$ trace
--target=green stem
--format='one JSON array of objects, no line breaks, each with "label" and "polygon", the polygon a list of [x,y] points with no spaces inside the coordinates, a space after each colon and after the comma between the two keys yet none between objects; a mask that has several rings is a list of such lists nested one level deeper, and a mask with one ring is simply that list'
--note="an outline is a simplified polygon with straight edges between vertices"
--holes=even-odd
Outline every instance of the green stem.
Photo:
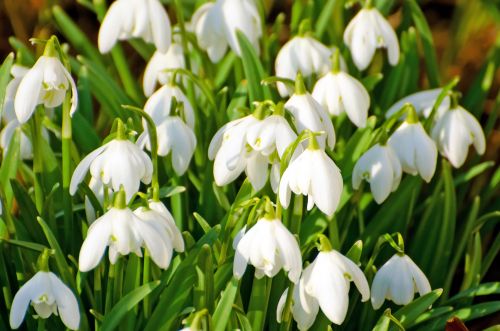
[{"label": "green stem", "polygon": [[250,322],[252,326],[252,330],[257,331],[263,330],[265,323],[271,287],[272,278],[264,277],[260,279],[255,278],[253,283],[251,296],[248,311],[248,317]]},{"label": "green stem", "polygon": [[285,303],[282,314],[282,318],[280,327],[280,331],[288,331],[290,328],[292,320],[292,303],[294,287],[295,286],[292,282],[290,286],[288,289],[288,291]]},{"label": "green stem", "polygon": [[34,114],[32,121],[32,134],[33,156],[34,187],[35,195],[35,202],[38,213],[41,214],[43,209],[44,197],[44,192],[41,180],[42,176],[43,168],[43,159],[41,143],[42,143],[41,139],[43,139],[42,134],[42,119],[39,114],[43,114],[43,107],[38,106]]},{"label": "green stem", "polygon": [[115,266],[114,264],[110,264],[108,271],[108,275],[106,292],[105,303],[105,308],[104,313],[106,314],[110,312],[112,307],[113,307],[113,287],[114,289],[116,275],[115,274]]},{"label": "green stem", "polygon": [[74,251],[73,249],[77,242],[73,238],[74,230],[72,206],[72,201],[69,189],[71,178],[71,154],[72,132],[71,118],[70,114],[71,104],[71,97],[70,93],[67,93],[62,108],[62,177],[63,195],[64,217],[65,227],[64,225],[65,237],[65,243],[70,245],[70,251]]},{"label": "green stem", "polygon": [[[150,280],[150,258],[149,251],[145,250],[143,262],[143,284],[147,284]],[[149,317],[151,312],[150,311],[150,303],[149,298],[150,297],[146,296],[143,301],[144,311],[144,316],[147,320]]]}]

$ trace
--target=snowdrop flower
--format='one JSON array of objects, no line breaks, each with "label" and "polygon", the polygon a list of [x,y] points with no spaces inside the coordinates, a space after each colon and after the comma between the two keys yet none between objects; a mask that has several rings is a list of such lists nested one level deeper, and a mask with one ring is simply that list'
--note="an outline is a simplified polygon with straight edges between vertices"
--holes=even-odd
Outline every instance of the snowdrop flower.
[{"label": "snowdrop flower", "polygon": [[[250,126],[257,123],[258,119],[254,115],[249,115],[226,124],[217,131],[209,145],[208,156],[210,160],[214,160],[214,167],[213,167],[215,183],[219,186],[223,186],[235,180],[247,167],[247,158],[251,152],[247,148],[247,140],[246,135]],[[255,169],[261,172],[262,167],[259,163],[267,165],[267,159],[263,157],[252,160],[254,164],[249,169],[250,172]]]},{"label": "snowdrop flower", "polygon": [[100,180],[104,185],[109,186],[115,191],[118,191],[123,184],[128,202],[134,194],[138,192],[141,181],[146,184],[150,183],[153,170],[152,162],[148,155],[135,144],[125,139],[123,124],[120,120],[117,131],[117,138],[98,148],[86,156],[78,165],[73,174],[70,185],[70,193],[74,195],[80,182],[82,182],[89,168],[92,176]]},{"label": "snowdrop flower", "polygon": [[167,52],[163,53],[157,50],[150,59],[145,70],[143,80],[143,86],[144,94],[148,97],[153,94],[157,81],[162,85],[167,84],[172,75],[172,74],[164,71],[168,69],[172,69],[185,68],[185,62],[182,44],[174,42],[170,46]]},{"label": "snowdrop flower", "polygon": [[282,269],[287,272],[289,278],[293,283],[297,283],[302,269],[302,262],[300,250],[297,241],[293,235],[275,216],[267,214],[264,218],[259,219],[255,225],[246,232],[244,228],[240,239],[233,244],[233,246],[236,252],[234,261],[233,270],[234,276],[240,280],[246,269],[248,263],[255,267],[255,277],[260,279],[265,275],[268,277],[273,277]]},{"label": "snowdrop flower", "polygon": [[37,105],[42,104],[46,107],[51,108],[59,106],[63,103],[67,90],[71,88],[72,97],[71,101],[70,116],[76,111],[78,100],[76,85],[73,79],[68,71],[61,62],[57,56],[54,45],[55,41],[55,37],[51,37],[48,41],[43,55],[37,61],[34,65],[22,78],[17,89],[14,102],[14,108],[18,121],[22,124],[26,122],[34,112]]},{"label": "snowdrop flower", "polygon": [[431,287],[428,280],[425,275],[412,260],[410,257],[404,254],[397,253],[386,262],[377,272],[372,283],[371,292],[371,301],[374,309],[379,309],[382,305],[385,299],[393,301],[396,305],[405,305],[411,302],[414,297],[414,293],[418,291],[421,296],[431,292]]},{"label": "snowdrop flower", "polygon": [[107,247],[109,246],[109,260],[114,265],[120,255],[127,255],[132,252],[139,256],[142,256],[141,247],[147,248],[153,261],[161,268],[167,268],[170,262],[172,251],[172,240],[168,235],[165,225],[165,220],[158,211],[154,215],[138,212],[144,219],[139,217],[126,207],[125,198],[125,193],[122,188],[117,194],[113,208],[108,211],[102,216],[92,223],[88,229],[87,236],[82,245],[79,256],[79,270],[83,272],[87,272],[93,269],[98,265],[104,254]]},{"label": "snowdrop flower", "polygon": [[[404,105],[408,103],[412,105],[415,109],[418,115],[422,115],[427,118],[430,114],[435,103],[438,97],[442,93],[442,88],[437,88],[435,89],[427,90],[411,94],[405,97],[398,101],[388,109],[385,115],[387,119],[400,110]],[[450,96],[445,96],[437,110],[436,119],[442,116],[446,110],[450,108]],[[403,114],[403,120],[406,116],[406,114]]]},{"label": "snowdrop flower", "polygon": [[307,129],[312,132],[323,132],[326,134],[317,138],[321,148],[325,148],[325,141],[329,148],[333,149],[335,142],[335,132],[331,121],[328,114],[322,106],[306,91],[303,83],[301,74],[298,74],[296,82],[296,91],[292,96],[285,104],[285,108],[293,115],[298,131],[301,132]]},{"label": "snowdrop flower", "polygon": [[[166,84],[152,94],[146,102],[144,107],[144,111],[151,116],[154,122],[158,127],[168,116],[172,116],[176,114],[171,113],[172,103],[175,99],[178,104],[182,103],[182,116],[185,123],[193,130],[195,123],[195,117],[193,108],[189,100],[180,88],[171,84]],[[143,125],[146,129],[146,123],[144,120]]]},{"label": "snowdrop flower", "polygon": [[159,267],[164,269],[168,268],[172,257],[173,249],[174,249],[178,252],[184,252],[184,242],[181,233],[175,224],[171,214],[161,202],[157,201],[156,202],[150,201],[149,204],[149,208],[144,207],[140,207],[134,211],[134,214],[144,222],[150,224],[156,231],[158,233],[162,235],[164,247],[166,251],[162,253],[161,257],[154,256],[152,255],[153,260]]},{"label": "snowdrop flower", "polygon": [[346,72],[340,71],[339,56],[338,49],[334,54],[334,68],[324,76],[317,81],[314,87],[312,94],[313,98],[331,114],[337,116],[346,111],[348,117],[356,126],[361,128],[365,127],[368,115],[368,110],[370,106],[370,97],[365,87],[357,80]]},{"label": "snowdrop flower", "polygon": [[[307,77],[313,74],[324,75],[331,67],[330,57],[333,53],[330,49],[315,39],[307,35],[299,36],[294,37],[281,47],[275,61],[275,70],[276,76],[295,80],[298,72]],[[282,83],[278,83],[277,85],[280,96],[285,97],[291,94],[288,88]],[[342,68],[345,69],[344,59],[340,58]]]},{"label": "snowdrop flower", "polygon": [[377,143],[362,155],[356,163],[354,167],[352,178],[352,185],[354,189],[358,189],[363,179],[370,183],[371,191],[376,202],[380,204],[388,197],[390,193],[395,191],[398,187],[400,183],[402,175],[402,168],[399,160],[390,146],[384,143]]},{"label": "snowdrop flower", "polygon": [[28,281],[21,287],[14,297],[10,313],[10,325],[12,329],[18,329],[24,319],[27,309],[30,303],[34,308],[38,316],[45,319],[51,316],[52,314],[59,315],[62,321],[66,327],[72,330],[77,330],[80,323],[80,314],[77,300],[74,294],[69,287],[64,284],[55,274],[49,271],[39,271]]},{"label": "snowdrop flower", "polygon": [[350,21],[344,33],[344,41],[350,50],[354,63],[360,71],[367,68],[371,61],[377,48],[383,48],[387,49],[389,63],[393,66],[397,64],[399,60],[399,46],[397,36],[394,30],[389,23],[380,13],[375,7],[361,9],[359,13]]},{"label": "snowdrop flower", "polygon": [[388,145],[393,148],[402,166],[403,171],[412,175],[419,174],[426,182],[430,182],[435,172],[437,159],[437,149],[433,140],[428,136],[418,118],[414,108],[410,106],[410,111],[406,119],[391,136],[388,141]]},{"label": "snowdrop flower", "polygon": [[241,55],[241,51],[239,45],[236,32],[241,31],[247,38],[259,54],[259,39],[262,35],[261,20],[256,6],[253,0],[218,0],[213,3],[207,3],[201,6],[193,15],[191,22],[192,29],[196,35],[200,48],[206,50],[211,61],[215,63],[219,61],[227,51],[228,45],[236,54]]},{"label": "snowdrop flower", "polygon": [[485,136],[480,124],[477,119],[461,106],[457,105],[444,113],[437,121],[432,130],[431,135],[438,147],[441,154],[446,157],[455,168],[462,166],[467,156],[469,147],[472,143],[479,154],[484,154],[486,145]]},{"label": "snowdrop flower", "polygon": [[164,53],[168,50],[171,40],[171,25],[167,13],[161,4],[159,0],[116,0],[109,8],[103,20],[99,30],[98,39],[98,48],[101,53],[108,53],[113,47],[118,40],[125,40],[133,38],[141,38],[149,43],[153,43],[159,51]]},{"label": "snowdrop flower", "polygon": [[[349,303],[349,296],[350,282],[353,281],[361,294],[363,302],[369,300],[370,296],[370,290],[366,277],[358,266],[352,261],[340,253],[332,249],[326,237],[322,236],[321,242],[322,247],[315,260],[308,266],[304,270],[297,286],[294,287],[292,314],[298,325],[299,330],[305,330],[311,327],[315,320],[320,308],[330,321],[338,325],[342,324],[346,316]],[[281,322],[281,316],[288,290],[282,296],[278,304],[277,313],[278,322]]]},{"label": "snowdrop flower", "polygon": [[323,150],[319,148],[318,144],[313,136],[310,136],[309,147],[299,155],[296,159],[291,161],[282,176],[279,187],[279,199],[284,208],[288,207],[290,201],[291,193],[307,195],[308,199],[307,209],[310,210],[315,205],[324,213],[329,216],[333,215],[340,201],[340,197],[343,189],[343,183],[341,174],[339,169]]}]

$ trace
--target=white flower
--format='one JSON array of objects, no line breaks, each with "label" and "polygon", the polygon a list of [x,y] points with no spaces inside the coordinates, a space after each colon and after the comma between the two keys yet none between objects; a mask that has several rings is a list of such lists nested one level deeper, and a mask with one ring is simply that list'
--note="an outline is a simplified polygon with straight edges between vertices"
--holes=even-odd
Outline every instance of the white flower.
[{"label": "white flower", "polygon": [[285,103],[285,108],[292,113],[299,133],[307,129],[312,132],[319,132],[323,131],[326,135],[322,135],[318,137],[318,141],[321,147],[325,148],[325,140],[329,148],[333,149],[335,142],[335,133],[333,125],[326,110],[308,93],[296,93]]},{"label": "white flower", "polygon": [[371,191],[376,202],[380,205],[389,195],[389,194],[397,189],[401,180],[402,172],[402,168],[399,160],[390,146],[386,145],[381,145],[377,143],[362,155],[355,165],[352,176],[352,185],[354,189],[358,189],[362,181],[365,180],[370,183]]},{"label": "white flower", "polygon": [[354,64],[361,70],[366,69],[370,63],[375,53],[376,49],[383,48],[387,49],[389,63],[394,66],[399,62],[399,46],[397,36],[394,30],[389,23],[379,12],[376,8],[363,8],[350,22],[346,28],[344,34],[344,42],[349,47]]},{"label": "white flower", "polygon": [[371,301],[375,310],[381,307],[385,299],[391,300],[398,305],[405,305],[411,302],[414,297],[414,293],[418,291],[421,296],[431,291],[431,287],[425,275],[412,260],[409,256],[396,254],[386,262],[377,272],[373,280],[371,288]]},{"label": "white flower", "polygon": [[[247,160],[248,152],[246,135],[249,127],[258,121],[252,114],[247,116],[233,121],[226,124],[217,131],[209,145],[208,156],[210,160],[214,160],[214,167],[213,167],[215,183],[219,186],[223,186],[235,180],[245,169],[247,165]],[[259,162],[259,159],[254,160]]]},{"label": "white flower", "polygon": [[[112,194],[114,192],[103,185],[103,184],[99,178],[91,177],[90,181],[88,185],[90,189],[91,189],[100,205],[103,206],[104,200],[104,189],[108,190],[108,194]],[[94,208],[88,196],[85,196],[85,200],[84,203],[87,222],[90,224],[95,221],[96,217],[96,213]]]},{"label": "white flower", "polygon": [[14,106],[15,96],[20,83],[25,74],[29,71],[29,68],[20,65],[14,64],[11,69],[11,74],[13,78],[8,84],[6,88],[3,106],[3,111],[2,116],[4,120],[9,124],[13,119],[17,119],[15,113]]},{"label": "white flower", "polygon": [[337,116],[346,111],[348,117],[356,126],[361,128],[365,127],[368,115],[368,110],[370,106],[370,97],[364,86],[355,78],[344,72],[340,71],[336,72],[330,72],[318,80],[314,87],[312,94],[315,100],[333,115]]},{"label": "white flower", "polygon": [[[358,266],[345,256],[334,250],[319,252],[315,260],[309,266],[305,268],[299,282],[294,289],[292,314],[297,323],[300,330],[305,330],[312,326],[320,308],[330,321],[338,325],[342,324],[346,316],[349,302],[349,294],[350,282],[353,281],[360,292],[362,296],[362,301],[367,301],[370,297],[370,290],[366,277]],[[283,295],[278,303],[277,314],[278,322],[280,322],[283,308],[288,289]]]},{"label": "white flower", "polygon": [[112,264],[116,263],[119,255],[127,255],[132,252],[139,256],[142,256],[141,247],[147,248],[153,261],[161,268],[167,268],[170,262],[172,251],[172,239],[168,237],[167,232],[160,229],[166,229],[164,224],[165,220],[159,213],[145,215],[142,212],[141,217],[148,217],[144,220],[135,214],[130,209],[113,207],[102,216],[92,223],[88,229],[87,236],[82,245],[79,256],[79,270],[83,272],[87,272],[93,269],[98,265],[104,254],[107,247],[109,246],[109,259]]},{"label": "white flower", "polygon": [[287,272],[290,280],[294,283],[298,282],[302,267],[302,261],[299,247],[297,241],[293,235],[278,219],[262,218],[248,231],[242,230],[243,236],[237,241],[233,245],[236,251],[234,261],[233,272],[236,278],[240,279],[243,275],[248,264],[252,265],[256,268],[255,275],[257,278],[261,278],[265,275],[269,277],[273,277],[282,269]]},{"label": "white flower", "polygon": [[70,87],[72,94],[70,116],[76,111],[78,100],[76,85],[70,74],[58,58],[55,57],[42,55],[28,72],[23,77],[19,85],[15,96],[14,105],[16,115],[20,123],[24,123],[30,118],[38,104],[44,104],[45,107],[52,108],[56,107],[62,104],[67,91]]},{"label": "white flower", "polygon": [[80,314],[77,300],[74,294],[69,287],[64,284],[54,273],[45,271],[39,271],[28,281],[21,287],[14,297],[10,313],[10,324],[11,328],[16,329],[20,326],[25,316],[28,307],[30,303],[34,308],[38,316],[45,319],[51,316],[52,314],[59,315],[62,321],[67,328],[74,330],[78,329],[80,322]]},{"label": "white flower", "polygon": [[430,182],[435,172],[437,159],[437,149],[435,143],[426,133],[422,125],[414,114],[412,119],[408,119],[400,125],[396,131],[389,138],[388,143],[394,150],[402,166],[403,171],[412,175],[419,174],[426,182]]},{"label": "white flower", "polygon": [[[172,216],[168,210],[164,206],[161,202],[154,202],[150,201],[149,208],[141,207],[135,210],[133,213],[143,221],[151,225],[162,238],[163,247],[161,246],[156,250],[150,251],[152,259],[159,267],[164,269],[168,268],[172,257],[173,249],[179,252],[184,251],[184,242],[181,234],[175,224]],[[155,243],[150,241],[148,249]]]},{"label": "white flower", "polygon": [[218,62],[226,52],[228,45],[236,54],[241,55],[241,51],[239,45],[236,32],[241,31],[247,38],[259,54],[259,39],[262,35],[261,20],[256,6],[253,0],[218,0],[214,3],[208,3],[201,6],[193,15],[191,22],[192,29],[196,35],[200,48],[206,50],[211,61]]},{"label": "white flower", "polygon": [[11,142],[12,138],[16,131],[19,131],[20,137],[20,155],[22,160],[28,160],[32,159],[33,155],[32,146],[31,142],[24,132],[21,130],[21,126],[17,120],[18,119],[13,119],[4,127],[0,134],[0,146],[3,151],[3,157],[5,158]]},{"label": "white flower", "polygon": [[[195,123],[195,117],[193,108],[187,97],[180,88],[174,85],[168,84],[163,86],[151,95],[145,104],[144,111],[151,116],[154,122],[158,127],[167,117],[177,115],[171,113],[171,108],[174,97],[178,104],[183,103],[183,111],[181,115],[185,123],[193,130]],[[146,127],[146,122],[144,121],[142,126]]]},{"label": "white flower", "polygon": [[125,40],[133,38],[141,38],[150,43],[154,43],[157,49],[162,52],[167,52],[171,41],[171,25],[167,14],[159,0],[116,0],[109,8],[102,22],[98,36],[98,45],[100,53],[106,53],[110,51],[118,40]]},{"label": "white flower", "polygon": [[89,168],[92,176],[100,180],[104,185],[109,186],[115,191],[119,190],[122,184],[126,193],[127,201],[139,190],[141,180],[145,184],[150,183],[153,170],[152,162],[148,155],[132,142],[122,139],[115,139],[98,148],[86,156],[78,165],[73,174],[70,185],[70,193],[74,195],[80,182],[82,182]]},{"label": "white flower", "polygon": [[339,169],[322,149],[309,147],[289,164],[282,176],[279,187],[279,195],[280,201],[284,208],[287,208],[290,202],[291,192],[308,196],[308,200],[307,209],[310,210],[315,205],[324,213],[329,216],[333,215],[340,201],[340,197],[343,189],[343,183],[341,174]]},{"label": "white flower", "polygon": [[[177,175],[181,176],[186,172],[195,150],[197,141],[194,132],[189,126],[185,124],[179,116],[169,116],[156,127],[158,143],[158,156],[166,156],[172,152],[172,162],[173,168]],[[150,137],[148,131],[147,124],[144,128],[144,132],[139,138],[137,144],[140,146],[145,146],[149,151],[151,150]]]},{"label": "white flower", "polygon": [[[410,103],[416,110],[417,114],[422,115],[427,118],[430,114],[435,103],[442,90],[440,87],[435,89],[422,91],[407,96],[398,101],[388,109],[385,115],[387,119],[400,110],[405,104]],[[446,110],[450,109],[450,96],[445,96],[443,100],[439,106],[437,110],[436,119],[442,116]],[[406,114],[403,114],[403,120],[406,116]]]},{"label": "white flower", "polygon": [[249,126],[246,137],[248,143],[254,150],[259,152],[266,156],[270,155],[275,151],[277,152],[279,157],[281,158],[287,147],[296,140],[297,136],[283,116],[277,115],[271,115]]},{"label": "white flower", "polygon": [[437,121],[431,132],[431,135],[438,147],[441,154],[447,158],[454,167],[458,168],[463,165],[467,156],[469,146],[473,144],[477,152],[482,155],[485,151],[486,145],[484,133],[478,120],[460,105],[445,112]]},{"label": "white flower", "polygon": [[[296,36],[283,45],[276,58],[275,65],[276,76],[295,80],[298,72],[301,72],[303,76],[307,77],[313,74],[322,75],[331,70],[331,62],[330,58],[332,54],[332,50],[313,38],[308,36]],[[282,97],[288,96],[291,93],[283,83],[278,83],[277,85],[279,92]],[[341,67],[345,69],[344,59],[340,58]]]},{"label": "white flower", "polygon": [[185,68],[185,60],[182,45],[174,42],[170,46],[167,52],[163,53],[157,50],[150,59],[145,70],[143,80],[143,86],[144,94],[149,97],[153,94],[157,81],[162,85],[166,84],[170,78],[172,74],[164,71],[168,69],[174,69]]}]

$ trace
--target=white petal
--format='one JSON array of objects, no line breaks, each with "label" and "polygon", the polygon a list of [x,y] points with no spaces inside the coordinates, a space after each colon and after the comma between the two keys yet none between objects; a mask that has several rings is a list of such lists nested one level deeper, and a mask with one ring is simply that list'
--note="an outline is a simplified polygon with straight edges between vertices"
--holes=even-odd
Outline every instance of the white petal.
[{"label": "white petal", "polygon": [[22,124],[26,122],[30,118],[34,111],[39,100],[41,92],[43,79],[43,71],[45,63],[43,56],[35,64],[22,79],[17,90],[14,102],[14,108],[18,121]]},{"label": "white petal", "polygon": [[98,265],[103,256],[109,240],[112,234],[112,226],[111,221],[105,213],[90,226],[87,233],[87,237],[84,241],[80,250],[79,259],[79,270],[83,272],[89,271]]},{"label": "white petal", "polygon": [[362,128],[366,126],[366,123],[368,114],[368,110],[370,106],[370,97],[364,86],[361,83],[351,76],[342,72],[338,72],[339,80],[340,93],[342,97],[342,101],[345,107],[345,110],[350,120],[358,127]]},{"label": "white petal", "polygon": [[362,270],[352,261],[348,258],[336,251],[331,251],[330,254],[333,255],[336,260],[340,262],[343,268],[349,275],[359,291],[362,296],[362,301],[364,302],[370,299],[370,291],[369,287],[368,282]]},{"label": "white petal", "polygon": [[267,180],[268,172],[268,158],[259,153],[254,153],[251,157],[247,159],[247,163],[245,171],[255,191],[258,191],[263,188]]},{"label": "white petal", "polygon": [[80,314],[77,300],[74,294],[69,287],[64,284],[56,275],[50,272],[49,275],[51,282],[53,292],[57,303],[58,311],[62,321],[69,329],[76,330],[78,329],[80,322]]},{"label": "white petal", "polygon": [[151,29],[153,36],[154,43],[157,49],[162,52],[167,52],[171,42],[171,28],[170,21],[166,12],[164,8],[158,0],[148,0],[149,10]]},{"label": "white petal", "polygon": [[80,162],[74,171],[70,183],[70,187],[69,191],[71,195],[75,194],[79,184],[82,182],[90,166],[97,156],[103,152],[107,146],[107,144],[98,148],[89,154],[82,160]]},{"label": "white petal", "polygon": [[426,182],[430,182],[434,174],[436,168],[437,156],[437,150],[436,146],[434,142],[426,133],[419,122],[415,128],[416,132],[414,135],[414,143],[418,149],[418,152],[416,152],[416,166],[420,175]]},{"label": "white petal", "polygon": [[417,265],[413,262],[409,256],[405,255],[404,257],[406,261],[408,267],[415,283],[416,288],[421,296],[422,296],[432,291],[429,281],[425,275]]},{"label": "white petal", "polygon": [[461,113],[465,120],[468,127],[473,138],[473,143],[477,153],[481,155],[484,154],[486,146],[485,136],[481,126],[477,119],[471,114],[464,109],[460,107]]},{"label": "white petal", "polygon": [[130,15],[130,8],[127,7],[128,3],[124,1],[116,1],[111,4],[102,22],[99,30],[98,39],[98,47],[100,52],[104,54],[109,52],[117,41],[121,31],[122,27],[122,22],[128,21],[127,19]]}]

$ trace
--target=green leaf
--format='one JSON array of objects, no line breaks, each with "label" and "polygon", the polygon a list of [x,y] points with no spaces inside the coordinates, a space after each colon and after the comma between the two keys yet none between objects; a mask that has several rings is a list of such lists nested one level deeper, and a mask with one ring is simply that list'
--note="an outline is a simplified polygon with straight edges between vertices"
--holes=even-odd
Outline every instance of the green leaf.
[{"label": "green leaf", "polygon": [[115,330],[119,326],[120,322],[132,309],[155,289],[160,283],[160,281],[154,281],[143,285],[135,289],[123,297],[112,309],[108,314],[106,314],[100,330],[104,331],[108,331]]},{"label": "green leaf", "polygon": [[[423,296],[418,298],[394,313],[394,317],[398,319],[405,328],[408,328],[412,326],[414,321],[425,311],[440,297],[442,293],[442,289],[437,289]],[[390,329],[395,329],[394,327]]]},{"label": "green leaf", "polygon": [[226,287],[216,308],[213,316],[214,330],[217,331],[223,331],[225,330],[231,314],[232,310],[232,306],[234,302],[237,293],[238,287],[238,280],[233,277]]},{"label": "green leaf", "polygon": [[273,98],[269,87],[261,84],[261,82],[266,76],[264,69],[253,47],[243,33],[237,30],[237,36],[242,55],[241,54],[245,75],[247,80],[249,93],[250,102],[251,104],[255,101],[261,101]]},{"label": "green leaf", "polygon": [[464,291],[462,291],[445,302],[446,304],[450,304],[458,301],[464,299],[472,299],[477,296],[484,296],[489,295],[500,294],[500,282],[488,282],[490,283],[485,283],[475,286]]},{"label": "green leaf", "polygon": [[6,58],[0,67],[0,118],[4,117],[3,116],[4,106],[4,101],[6,92],[6,88],[10,80],[10,72],[13,64],[14,58],[14,54],[10,53]]},{"label": "green leaf", "polygon": [[347,257],[355,263],[358,264],[360,260],[363,248],[363,243],[361,240],[357,240],[359,241],[356,241],[346,254],[345,256]]},{"label": "green leaf", "polygon": [[20,153],[20,147],[21,133],[18,128],[13,135],[9,144],[9,147],[5,156],[2,161],[0,168],[0,184],[4,192],[6,204],[6,206],[4,206],[4,210],[11,210],[12,204],[13,191],[10,182],[11,180],[15,179],[18,168],[21,162]]}]

